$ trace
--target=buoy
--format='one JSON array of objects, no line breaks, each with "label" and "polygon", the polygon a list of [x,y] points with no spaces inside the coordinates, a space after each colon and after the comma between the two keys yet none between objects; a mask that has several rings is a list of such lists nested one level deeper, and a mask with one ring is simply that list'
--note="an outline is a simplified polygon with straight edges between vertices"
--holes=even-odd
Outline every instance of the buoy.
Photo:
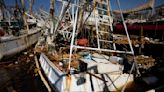
[{"label": "buoy", "polygon": [[77,42],[78,45],[83,46],[87,46],[88,44],[88,40],[86,38],[82,38],[83,39],[79,39]]}]

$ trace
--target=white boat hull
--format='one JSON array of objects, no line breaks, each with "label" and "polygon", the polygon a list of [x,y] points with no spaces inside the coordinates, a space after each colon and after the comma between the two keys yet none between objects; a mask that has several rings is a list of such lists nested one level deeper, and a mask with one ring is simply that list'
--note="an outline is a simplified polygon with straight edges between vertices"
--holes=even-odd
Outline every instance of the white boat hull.
[{"label": "white boat hull", "polygon": [[[133,75],[125,74],[121,73],[117,74],[107,73],[99,74],[95,74],[93,75],[88,73],[70,74],[72,75],[68,76],[58,69],[44,54],[41,54],[39,61],[42,69],[44,72],[44,73],[48,79],[51,84],[52,84],[55,91],[56,92],[90,92],[98,92],[107,90],[110,91],[116,91],[121,90],[121,89],[125,84],[126,83],[131,83],[133,80]],[[107,67],[110,68],[110,67],[111,66]],[[106,81],[103,81],[104,79]],[[103,80],[101,80],[102,78]]]},{"label": "white boat hull", "polygon": [[18,37],[13,37],[6,39],[0,39],[0,61],[3,57],[15,54],[23,50],[24,50],[30,46],[38,41],[38,39],[41,35],[41,31],[40,29],[38,30],[33,30],[35,31],[28,34],[23,35]]}]

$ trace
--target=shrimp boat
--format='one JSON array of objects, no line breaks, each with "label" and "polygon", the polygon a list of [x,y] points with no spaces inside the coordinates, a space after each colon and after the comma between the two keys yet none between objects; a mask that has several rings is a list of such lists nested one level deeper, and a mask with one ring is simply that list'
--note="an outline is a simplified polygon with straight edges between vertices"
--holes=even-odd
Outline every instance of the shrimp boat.
[{"label": "shrimp boat", "polygon": [[113,30],[112,26],[113,20],[110,11],[109,0],[90,0],[92,1],[85,0],[79,1],[81,0],[66,1],[58,1],[61,5],[61,12],[59,16],[53,31],[52,39],[50,41],[49,37],[44,44],[43,40],[37,42],[35,50],[38,56],[38,60],[35,60],[39,63],[43,73],[48,80],[47,82],[55,92],[62,92],[66,91],[71,92],[89,92],[93,91],[97,92],[102,91],[124,91],[127,85],[129,85],[134,79],[133,71],[135,67],[135,64],[133,60],[130,60],[126,57],[134,54],[127,30],[126,33],[128,39],[129,45],[125,46],[121,43],[120,37],[114,34],[113,35]]},{"label": "shrimp boat", "polygon": [[[1,4],[0,11],[0,15],[2,15],[0,19],[0,33],[1,31],[2,35],[0,35],[0,60],[5,57],[11,56],[17,54],[17,53],[22,51],[26,49],[31,46],[38,41],[38,39],[41,35],[41,28],[35,26],[37,23],[34,18],[29,19],[34,21],[32,22],[28,22],[28,26],[26,22],[21,22],[23,21],[24,18],[24,21],[26,20],[24,11],[23,13],[24,15],[22,18],[22,15],[18,10],[17,8],[12,8],[15,9],[14,12],[16,14],[12,14],[10,10],[10,13],[9,10],[4,7],[5,5],[6,4],[2,1],[0,4]],[[24,26],[24,24],[31,28],[23,28]]]},{"label": "shrimp boat", "polygon": [[41,35],[41,30],[38,28],[33,29],[29,30],[32,31],[27,34],[25,34],[20,36],[14,37],[16,36],[1,37],[0,42],[0,59],[2,59],[4,57],[10,56],[22,51],[26,49],[38,41],[38,40]]}]

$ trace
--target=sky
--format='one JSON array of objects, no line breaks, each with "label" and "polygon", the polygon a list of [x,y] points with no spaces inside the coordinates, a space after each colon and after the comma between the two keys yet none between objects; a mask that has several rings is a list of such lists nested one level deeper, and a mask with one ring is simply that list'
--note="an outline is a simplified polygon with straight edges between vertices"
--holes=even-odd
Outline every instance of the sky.
[{"label": "sky", "polygon": [[[123,10],[137,7],[138,6],[145,3],[147,0],[119,0],[120,1],[121,9]],[[38,7],[41,7],[48,12],[49,12],[50,2],[50,0],[35,0],[34,3],[33,9],[34,11],[38,9],[40,8]],[[118,0],[111,0],[110,0],[111,4],[112,11],[113,10],[118,10],[118,6],[116,1]],[[15,5],[15,0],[4,0],[7,6],[8,5]],[[156,6],[163,4],[164,4],[164,0],[156,0],[155,5]],[[58,12],[59,9],[58,8],[60,7],[58,2],[57,4],[56,2],[56,6],[57,6],[55,10],[56,10],[57,14],[59,11]],[[25,0],[25,4],[26,8],[29,6],[28,3],[29,0]],[[20,0],[16,0],[18,1]]]}]

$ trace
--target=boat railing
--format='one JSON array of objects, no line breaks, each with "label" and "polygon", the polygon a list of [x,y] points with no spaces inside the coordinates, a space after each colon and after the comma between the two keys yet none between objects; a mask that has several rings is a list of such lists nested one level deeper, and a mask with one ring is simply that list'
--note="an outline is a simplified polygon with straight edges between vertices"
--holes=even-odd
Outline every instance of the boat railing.
[{"label": "boat railing", "polygon": [[47,77],[48,77],[50,83],[51,81],[52,85],[55,89],[54,90],[58,91],[56,92],[61,92],[63,90],[64,80],[65,80],[63,76],[65,76],[65,73],[64,73],[55,66],[54,65],[43,53],[40,55],[40,59],[39,60],[42,68]]}]

